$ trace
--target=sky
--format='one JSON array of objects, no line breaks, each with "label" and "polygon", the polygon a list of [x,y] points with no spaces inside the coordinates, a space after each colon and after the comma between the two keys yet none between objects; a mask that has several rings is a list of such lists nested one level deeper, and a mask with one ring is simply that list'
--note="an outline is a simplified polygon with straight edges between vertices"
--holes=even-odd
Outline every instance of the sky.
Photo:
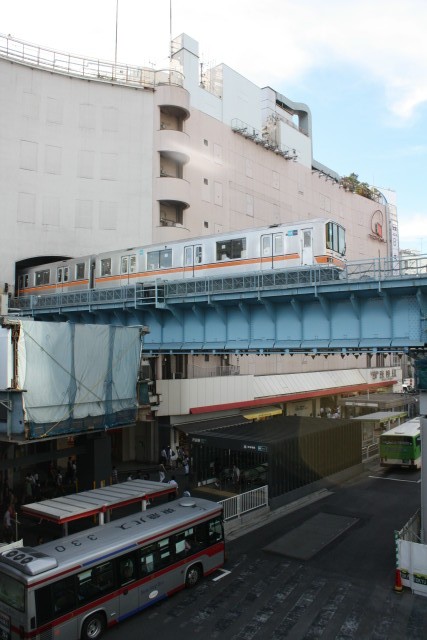
[{"label": "sky", "polygon": [[314,158],[343,176],[355,172],[361,181],[396,193],[401,249],[411,248],[427,254],[427,206],[425,200],[427,177],[427,0],[219,0],[60,0],[0,0],[0,33],[48,48],[94,58],[134,65],[162,68],[169,62],[170,38],[185,33],[198,42],[201,62],[209,66],[224,63],[261,87],[270,86],[291,100],[307,104],[312,114]]}]

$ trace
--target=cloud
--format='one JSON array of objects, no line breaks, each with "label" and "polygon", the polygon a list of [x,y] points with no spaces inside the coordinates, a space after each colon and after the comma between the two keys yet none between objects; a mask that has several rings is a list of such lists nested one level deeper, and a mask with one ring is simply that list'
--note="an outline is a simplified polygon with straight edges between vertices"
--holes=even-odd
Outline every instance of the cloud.
[{"label": "cloud", "polygon": [[317,0],[265,0],[261,3],[244,0],[219,0],[201,5],[200,0],[157,0],[149,6],[140,0],[109,0],[75,0],[71,3],[62,3],[56,0],[16,0],[0,5],[0,22],[3,32],[41,45],[97,58],[114,60],[115,46],[116,6],[118,6],[118,61],[140,65],[154,62],[164,64],[168,57],[170,29],[174,36],[184,32],[199,42],[201,56],[206,64],[225,63],[260,86],[270,85],[286,93],[286,85],[319,69],[345,69],[370,83],[374,82],[382,89],[391,122],[404,123],[411,119],[419,106],[427,102],[427,39],[424,34],[427,21],[427,2],[420,0],[331,0],[322,3]]},{"label": "cloud", "polygon": [[418,250],[425,254],[427,253],[427,215],[420,213],[406,213],[404,218],[399,218],[399,229],[400,249],[413,248]]}]

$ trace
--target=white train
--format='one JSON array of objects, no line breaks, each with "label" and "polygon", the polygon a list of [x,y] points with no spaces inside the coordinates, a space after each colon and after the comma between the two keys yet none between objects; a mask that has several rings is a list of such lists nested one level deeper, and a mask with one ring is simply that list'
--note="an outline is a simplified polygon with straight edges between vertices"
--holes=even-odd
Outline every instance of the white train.
[{"label": "white train", "polygon": [[346,241],[344,228],[331,219],[312,219],[214,235],[109,252],[77,258],[73,258],[17,270],[17,295],[21,296],[124,286],[135,283],[150,283],[156,280],[177,280],[223,276],[291,268],[307,265],[333,265],[338,268],[343,268],[345,264]]}]

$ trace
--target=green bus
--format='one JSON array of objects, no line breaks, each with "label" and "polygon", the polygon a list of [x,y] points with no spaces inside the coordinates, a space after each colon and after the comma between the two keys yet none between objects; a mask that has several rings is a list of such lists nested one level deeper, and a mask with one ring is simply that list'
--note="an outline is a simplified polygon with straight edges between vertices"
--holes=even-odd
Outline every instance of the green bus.
[{"label": "green bus", "polygon": [[380,464],[385,467],[390,466],[398,466],[417,469],[421,468],[421,445],[420,418],[416,417],[380,435]]}]

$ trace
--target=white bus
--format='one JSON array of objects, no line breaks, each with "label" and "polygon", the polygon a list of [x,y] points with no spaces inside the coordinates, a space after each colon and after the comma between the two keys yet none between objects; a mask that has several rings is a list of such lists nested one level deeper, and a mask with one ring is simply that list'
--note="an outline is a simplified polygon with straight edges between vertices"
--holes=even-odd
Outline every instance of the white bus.
[{"label": "white bus", "polygon": [[212,573],[224,564],[224,541],[221,505],[207,500],[192,498],[183,498],[121,519],[43,544],[35,548],[25,547],[9,550],[0,554],[0,640],[30,638],[37,640],[59,637],[63,640],[96,640],[109,627],[184,588],[196,585],[203,576]]}]

